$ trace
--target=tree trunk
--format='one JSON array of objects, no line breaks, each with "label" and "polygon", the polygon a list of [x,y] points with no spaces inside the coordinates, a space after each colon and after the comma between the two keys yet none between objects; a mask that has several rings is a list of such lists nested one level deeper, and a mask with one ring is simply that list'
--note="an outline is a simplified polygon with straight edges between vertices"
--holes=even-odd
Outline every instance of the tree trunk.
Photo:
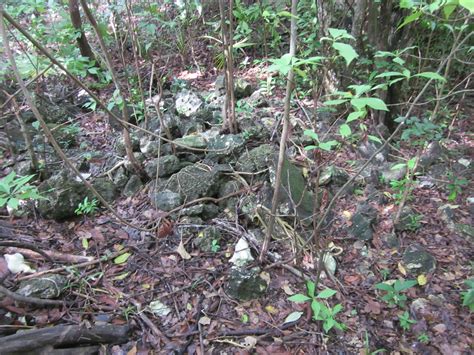
[{"label": "tree trunk", "polygon": [[78,0],[69,0],[69,12],[72,24],[76,31],[80,32],[80,35],[77,40],[78,47],[82,56],[87,57],[92,61],[95,61],[95,57],[82,28],[82,22],[81,18],[78,4]]}]

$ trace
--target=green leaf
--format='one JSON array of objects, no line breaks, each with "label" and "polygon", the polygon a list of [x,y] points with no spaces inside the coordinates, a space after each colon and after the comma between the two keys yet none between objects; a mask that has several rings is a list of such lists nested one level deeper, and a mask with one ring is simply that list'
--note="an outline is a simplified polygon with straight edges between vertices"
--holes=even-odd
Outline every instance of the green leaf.
[{"label": "green leaf", "polygon": [[346,123],[349,123],[356,120],[360,118],[364,118],[366,116],[367,112],[368,111],[362,110],[358,110],[360,111],[355,111],[349,114],[346,120]]},{"label": "green leaf", "polygon": [[392,61],[395,63],[399,64],[400,66],[404,66],[406,62],[402,58],[398,57],[395,57]]},{"label": "green leaf", "polygon": [[416,77],[418,76],[434,80],[437,80],[442,82],[446,82],[446,79],[437,73],[435,72],[424,72],[414,75]]},{"label": "green leaf", "polygon": [[314,297],[315,293],[315,283],[311,281],[307,281],[307,284],[306,284],[308,292],[308,296],[313,297]]},{"label": "green leaf", "polygon": [[311,138],[316,141],[319,141],[319,137],[318,137],[317,133],[316,133],[312,130],[304,130],[304,135],[309,136]]},{"label": "green leaf", "polygon": [[403,22],[398,26],[397,30],[399,30],[403,27],[412,22],[416,21],[422,14],[422,12],[421,11],[417,11],[413,13],[405,18]]},{"label": "green leaf", "polygon": [[329,106],[333,106],[338,105],[340,104],[349,101],[346,99],[336,99],[332,100],[328,100],[323,103],[324,105]]},{"label": "green leaf", "polygon": [[383,73],[382,73],[376,76],[376,78],[380,78],[396,76],[404,76],[404,74],[399,72],[385,72]]},{"label": "green leaf", "polygon": [[383,282],[375,285],[375,288],[381,290],[387,291],[389,292],[393,292],[394,290],[393,286],[389,285],[390,284],[384,283]]},{"label": "green leaf", "polygon": [[377,137],[372,135],[368,135],[368,139],[375,142],[382,144],[383,142]]},{"label": "green leaf", "polygon": [[288,53],[284,55],[279,59],[270,59],[270,62],[274,63],[269,67],[268,67],[267,71],[277,71],[283,75],[285,75],[292,69],[292,65],[293,57],[291,54]]},{"label": "green leaf", "polygon": [[89,247],[89,243],[87,238],[82,238],[82,242],[81,240],[83,248],[87,250]]},{"label": "green leaf", "polygon": [[342,124],[339,129],[339,132],[341,136],[345,138],[349,137],[352,133],[350,126],[346,124]]},{"label": "green leaf", "polygon": [[311,308],[313,313],[313,318],[317,320],[320,312],[321,310],[321,305],[317,300],[313,300],[311,304]]},{"label": "green leaf", "polygon": [[338,51],[339,55],[340,55],[345,59],[346,63],[348,67],[352,61],[359,56],[352,46],[347,44],[338,42],[333,42],[332,47]]},{"label": "green leaf", "polygon": [[289,323],[295,322],[299,320],[303,314],[303,312],[297,311],[298,312],[293,312],[288,315],[285,319],[284,324]]},{"label": "green leaf", "polygon": [[19,200],[15,198],[10,198],[7,203],[7,206],[14,210],[16,210],[18,208],[19,204]]},{"label": "green leaf", "polygon": [[351,89],[354,89],[355,91],[355,96],[359,97],[360,96],[365,93],[371,90],[372,89],[372,85],[368,85],[364,84],[366,85],[353,85],[347,86]]},{"label": "green leaf", "polygon": [[324,321],[323,328],[326,333],[330,331],[329,330],[333,328],[336,323],[336,322],[333,318],[328,318],[325,322]]},{"label": "green leaf", "polygon": [[368,97],[363,97],[365,98],[355,98],[350,101],[353,106],[360,110],[367,106],[371,107],[372,109],[379,110],[389,111],[386,105],[381,99]]},{"label": "green leaf", "polygon": [[407,289],[416,285],[418,284],[417,280],[408,280],[402,281],[398,280],[394,283],[394,287],[395,291],[399,292]]},{"label": "green leaf", "polygon": [[296,294],[291,296],[287,299],[293,302],[299,303],[303,303],[308,301],[312,299],[311,298],[305,295],[301,294]]},{"label": "green leaf", "polygon": [[410,170],[414,169],[416,161],[416,158],[417,157],[413,158],[407,161],[407,166]]},{"label": "green leaf", "polygon": [[354,41],[354,37],[348,33],[345,29],[342,29],[328,28],[328,31],[330,35],[333,39],[337,39],[341,38],[348,39],[353,39]]},{"label": "green leaf", "polygon": [[314,145],[311,145],[304,147],[304,150],[307,151],[313,150],[318,148],[318,146]]},{"label": "green leaf", "polygon": [[333,140],[331,141],[324,142],[319,144],[319,148],[326,151],[331,151],[333,147],[337,146],[339,143],[336,141]]},{"label": "green leaf", "polygon": [[131,255],[131,253],[127,253],[129,252],[122,254],[114,259],[114,263],[117,264],[122,264],[126,262]]},{"label": "green leaf", "polygon": [[446,20],[449,19],[449,18],[456,8],[458,6],[459,2],[460,1],[456,1],[456,3],[447,4],[443,7],[443,11],[444,17]]},{"label": "green leaf", "polygon": [[324,299],[329,298],[336,294],[337,292],[338,291],[328,288],[326,288],[326,289],[320,292],[317,296],[317,298],[320,298]]},{"label": "green leaf", "polygon": [[399,170],[405,167],[407,165],[404,163],[401,163],[397,164],[391,167],[391,170]]},{"label": "green leaf", "polygon": [[474,1],[472,0],[459,0],[459,4],[467,9],[472,13],[474,13]]}]

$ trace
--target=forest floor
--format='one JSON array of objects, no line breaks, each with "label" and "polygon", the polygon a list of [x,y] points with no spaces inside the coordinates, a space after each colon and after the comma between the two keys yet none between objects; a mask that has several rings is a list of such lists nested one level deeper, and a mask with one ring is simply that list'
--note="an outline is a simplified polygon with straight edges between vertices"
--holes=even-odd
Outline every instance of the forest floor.
[{"label": "forest floor", "polygon": [[[337,268],[335,279],[323,278],[322,284],[338,291],[331,301],[341,303],[342,310],[335,319],[346,326],[345,330],[332,330],[326,334],[319,322],[312,320],[309,304],[299,304],[287,300],[294,293],[306,293],[305,281],[285,266],[296,268],[315,278],[316,272],[313,257],[308,251],[295,263],[264,268],[269,282],[267,291],[262,298],[243,303],[227,296],[224,286],[231,267],[229,258],[244,226],[237,220],[217,219],[213,222],[226,232],[215,252],[205,253],[191,248],[190,240],[181,240],[176,232],[180,227],[179,222],[161,225],[154,235],[122,225],[108,212],[103,210],[93,216],[80,217],[61,223],[39,218],[29,218],[2,220],[0,230],[2,236],[31,242],[43,250],[90,257],[97,262],[90,266],[51,263],[41,258],[31,261],[32,268],[40,271],[63,267],[62,273],[69,275],[71,283],[63,296],[68,306],[38,306],[16,302],[7,296],[0,301],[0,308],[13,315],[3,329],[3,333],[16,329],[64,324],[129,324],[134,328],[129,342],[111,348],[114,354],[178,353],[199,354],[260,354],[373,353],[466,354],[472,351],[473,318],[468,308],[462,306],[461,292],[467,290],[463,282],[473,276],[473,258],[472,237],[455,231],[441,217],[439,207],[447,202],[447,190],[436,186],[427,188],[415,187],[409,205],[422,216],[420,229],[399,233],[400,247],[388,248],[380,237],[392,229],[391,217],[397,212],[397,204],[391,199],[385,204],[372,204],[378,211],[372,242],[366,245],[350,236],[347,228],[358,204],[368,198],[365,193],[343,197],[336,204],[334,222],[323,232],[342,252],[336,256]],[[408,298],[405,306],[390,306],[381,299],[383,292],[373,286],[385,280],[408,278],[400,263],[405,246],[419,244],[436,259],[436,270],[426,276],[427,280],[403,292]],[[115,210],[130,223],[151,228],[160,215],[149,203],[145,192],[116,201]],[[105,152],[110,149],[111,135],[100,116],[92,113],[81,118],[82,133],[92,149]],[[472,161],[473,145],[469,131],[472,118],[455,120],[447,149],[464,151],[464,158]],[[456,223],[472,226],[472,207],[467,200],[472,194],[470,180],[453,203]],[[332,164],[353,172],[347,161],[353,159],[354,150],[349,145],[331,156]],[[157,299],[169,307],[168,314],[159,316],[145,307]],[[290,244],[277,240],[271,247],[287,259],[292,255]],[[296,311],[304,312],[297,322],[284,324],[288,315]],[[214,78],[192,81],[199,89],[208,88]],[[406,310],[414,322],[403,330],[401,319]],[[181,241],[191,257],[184,261],[177,252]],[[12,288],[23,276],[9,276],[3,284]],[[9,274],[4,259],[0,257],[0,279]],[[102,256],[125,254],[130,255],[125,261],[112,258],[103,261]],[[401,153],[412,157],[416,152],[401,146]],[[156,326],[151,327],[147,319]]]}]

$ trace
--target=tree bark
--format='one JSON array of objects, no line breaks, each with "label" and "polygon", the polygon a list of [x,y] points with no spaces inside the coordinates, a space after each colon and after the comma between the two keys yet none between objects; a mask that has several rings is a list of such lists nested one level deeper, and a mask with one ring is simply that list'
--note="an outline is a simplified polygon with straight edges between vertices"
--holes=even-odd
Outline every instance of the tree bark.
[{"label": "tree bark", "polygon": [[87,57],[92,61],[95,61],[96,59],[90,46],[82,27],[82,22],[78,4],[78,0],[69,0],[69,12],[72,24],[76,31],[80,32],[80,35],[77,40],[78,47],[82,56]]}]

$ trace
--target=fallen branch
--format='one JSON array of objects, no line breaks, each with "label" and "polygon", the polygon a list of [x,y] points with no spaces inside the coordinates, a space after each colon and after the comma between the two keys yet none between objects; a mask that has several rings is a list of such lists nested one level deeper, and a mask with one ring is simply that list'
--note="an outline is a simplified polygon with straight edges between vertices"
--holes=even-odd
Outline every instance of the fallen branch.
[{"label": "fallen branch", "polygon": [[[41,253],[38,251],[33,251],[22,248],[10,247],[6,249],[6,253],[19,253],[28,258],[33,259],[41,259],[41,255],[45,257],[51,262],[58,261],[69,263],[78,263],[89,262],[94,260],[94,258],[89,256],[85,256],[68,254],[52,251],[42,251]],[[2,245],[1,241],[0,245]]]},{"label": "fallen branch", "polygon": [[[67,304],[67,302],[58,300],[41,299],[41,298],[32,297],[20,295],[7,289],[4,286],[0,285],[0,293],[2,293],[16,301],[26,303],[46,306],[49,305],[58,306],[63,306]],[[0,349],[2,349],[1,342],[0,343]]]},{"label": "fallen branch", "polygon": [[129,326],[107,325],[94,326],[90,328],[80,325],[63,325],[46,328],[31,330],[0,338],[0,354],[24,353],[30,351],[38,351],[39,348],[47,347],[51,349],[76,346],[85,344],[89,345],[102,344],[120,344],[128,341]]}]

